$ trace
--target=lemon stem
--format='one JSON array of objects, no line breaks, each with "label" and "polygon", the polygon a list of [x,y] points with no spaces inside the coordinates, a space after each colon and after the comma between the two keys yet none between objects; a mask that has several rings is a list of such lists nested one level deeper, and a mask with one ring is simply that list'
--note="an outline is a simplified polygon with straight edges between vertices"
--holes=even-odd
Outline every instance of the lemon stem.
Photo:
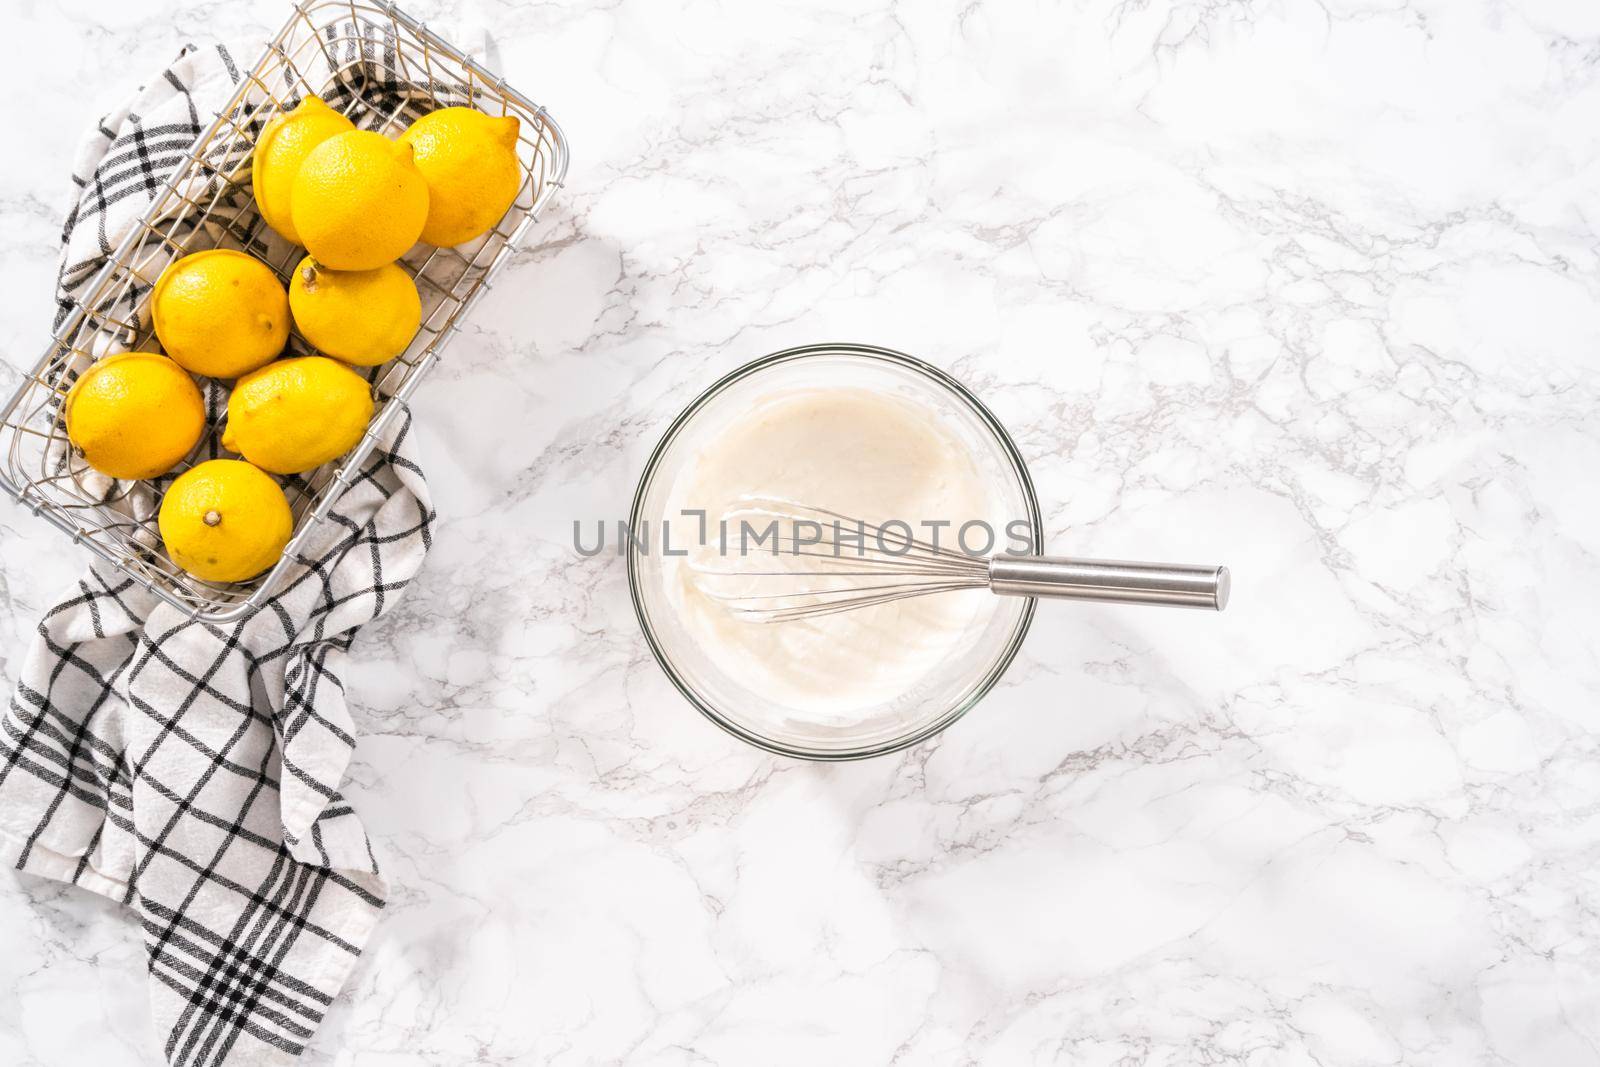
[{"label": "lemon stem", "polygon": [[220,524],[222,518],[219,512],[215,510],[208,510],[203,517],[203,521],[207,526],[214,527]]},{"label": "lemon stem", "polygon": [[307,289],[310,290],[315,289],[318,278],[318,267],[315,261],[308,261],[301,273],[302,278]]}]

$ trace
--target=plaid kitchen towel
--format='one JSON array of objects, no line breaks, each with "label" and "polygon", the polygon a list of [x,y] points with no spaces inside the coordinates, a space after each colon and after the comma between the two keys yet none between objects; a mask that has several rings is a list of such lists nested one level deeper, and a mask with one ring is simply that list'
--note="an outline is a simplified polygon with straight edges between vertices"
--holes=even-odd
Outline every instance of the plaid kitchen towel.
[{"label": "plaid kitchen towel", "polygon": [[[96,566],[41,620],[0,731],[0,845],[19,869],[77,885],[119,900],[136,914],[147,950],[151,1004],[167,1060],[174,1065],[278,1063],[299,1055],[349,973],[384,903],[385,887],[362,823],[338,791],[355,743],[340,670],[357,628],[390,607],[424,559],[434,515],[412,449],[408,413],[368,459],[280,595],[238,624],[216,627],[188,620],[111,567]],[[60,299],[67,308],[160,190],[204,126],[231,97],[240,75],[224,49],[192,49],[89,135],[73,175],[78,197],[64,231]]]}]

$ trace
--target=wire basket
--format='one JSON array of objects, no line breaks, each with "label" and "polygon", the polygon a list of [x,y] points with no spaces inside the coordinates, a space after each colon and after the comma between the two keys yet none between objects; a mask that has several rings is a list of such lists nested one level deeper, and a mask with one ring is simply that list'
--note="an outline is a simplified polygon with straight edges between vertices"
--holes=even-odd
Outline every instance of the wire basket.
[{"label": "wire basket", "polygon": [[[303,562],[299,549],[332,508],[455,334],[471,304],[485,291],[564,178],[569,154],[561,130],[545,111],[391,3],[309,0],[296,9],[209,127],[201,134],[144,216],[61,321],[47,349],[0,413],[0,483],[16,498],[165,601],[192,617],[219,624],[243,617],[269,597]],[[98,357],[117,351],[159,351],[147,306],[156,277],[171,259],[209,247],[245,250],[271,267],[285,282],[304,253],[269,230],[256,207],[250,183],[250,153],[265,123],[315,94],[362,128],[397,134],[422,114],[452,104],[519,118],[522,183],[513,206],[488,235],[458,248],[415,247],[401,262],[416,282],[422,301],[422,328],[402,355],[369,371],[376,414],[360,442],[344,457],[306,474],[281,480],[295,516],[294,534],[278,564],[263,576],[243,583],[206,583],[179,570],[162,549],[155,519],[161,493],[182,470],[217,455],[227,389],[206,382],[208,431],[191,455],[169,474],[150,482],[114,482],[91,470],[67,442],[62,403],[72,381]],[[313,354],[304,341],[292,333],[285,355]]]}]

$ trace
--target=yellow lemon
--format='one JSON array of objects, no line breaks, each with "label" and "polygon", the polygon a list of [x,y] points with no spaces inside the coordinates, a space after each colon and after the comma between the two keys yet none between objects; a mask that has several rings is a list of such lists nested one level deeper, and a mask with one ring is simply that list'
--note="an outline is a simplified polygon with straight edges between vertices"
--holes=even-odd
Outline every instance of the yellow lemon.
[{"label": "yellow lemon", "polygon": [[231,378],[257,368],[274,358],[285,347],[289,330],[289,310],[286,289],[269,267],[245,253],[222,248],[190,254],[170,264],[157,281],[151,299],[154,330],[166,354],[187,370],[212,377]]},{"label": "yellow lemon", "polygon": [[252,184],[258,209],[270,227],[292,243],[299,244],[300,240],[292,221],[291,196],[293,181],[306,157],[321,143],[334,136],[355,129],[350,120],[314,96],[306,96],[294,110],[280,114],[267,123],[256,143],[252,158]]},{"label": "yellow lemon", "polygon": [[320,355],[280,360],[239,379],[229,399],[227,422],[222,445],[265,470],[283,475],[308,471],[346,453],[362,437],[374,409],[368,382],[345,365]]},{"label": "yellow lemon", "polygon": [[156,478],[184,458],[200,439],[206,422],[202,394],[188,373],[169,358],[156,353],[132,352],[109,356],[95,363],[74,383],[65,400],[64,411],[69,439],[94,469],[117,479]]},{"label": "yellow lemon", "polygon": [[290,308],[299,333],[318,351],[348,363],[365,366],[380,364],[405,350],[420,325],[421,303],[415,283],[406,271],[393,263],[368,271],[336,271],[323,267],[307,255],[296,268],[289,287]]},{"label": "yellow lemon", "polygon": [[417,242],[428,213],[428,188],[412,161],[412,146],[398,143],[377,132],[356,130],[333,136],[313,149],[303,162],[292,184],[291,203],[294,225],[302,243],[318,262],[337,270],[370,270],[394,261]]},{"label": "yellow lemon", "polygon": [[293,520],[290,506],[281,488],[266,473],[240,460],[217,459],[204,462],[181,474],[168,489],[159,507],[158,526],[170,558],[183,570],[205,581],[226,582],[245,581],[270,568],[280,557],[292,534]]},{"label": "yellow lemon", "polygon": [[520,123],[514,116],[491,116],[467,107],[448,107],[423,116],[402,134],[399,141],[415,148],[414,163],[428,184],[429,200],[427,220],[420,239],[435,246],[448,247],[463,243],[484,234],[500,220],[514,200],[522,182],[522,171],[516,152]]}]

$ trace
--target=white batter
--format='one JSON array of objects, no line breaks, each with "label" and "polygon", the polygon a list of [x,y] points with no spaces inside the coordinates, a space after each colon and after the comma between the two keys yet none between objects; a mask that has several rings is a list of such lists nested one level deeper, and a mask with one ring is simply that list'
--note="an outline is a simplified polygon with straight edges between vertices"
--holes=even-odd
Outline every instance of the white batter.
[{"label": "white batter", "polygon": [[[749,517],[750,500],[792,500],[878,523],[895,518],[912,524],[917,538],[930,539],[922,520],[948,520],[952,525],[940,531],[940,545],[954,546],[957,528],[972,518],[990,522],[1004,546],[1005,521],[998,500],[968,450],[931,412],[900,396],[857,388],[804,389],[772,394],[698,442],[669,495],[666,515],[672,519],[674,546],[690,548],[690,556],[663,564],[668,596],[694,644],[732,681],[766,700],[820,722],[849,722],[853,711],[881,705],[911,691],[988,622],[998,599],[984,589],[939,594],[798,621],[763,623],[740,618],[713,594],[727,595],[747,580],[764,592],[775,589],[771,579],[729,578],[707,572],[816,566],[786,551],[776,562],[765,544],[741,556],[739,518]],[[685,509],[702,509],[707,513],[708,543],[698,544],[697,520],[679,516]],[[719,519],[730,518],[726,545],[719,539]]]}]

